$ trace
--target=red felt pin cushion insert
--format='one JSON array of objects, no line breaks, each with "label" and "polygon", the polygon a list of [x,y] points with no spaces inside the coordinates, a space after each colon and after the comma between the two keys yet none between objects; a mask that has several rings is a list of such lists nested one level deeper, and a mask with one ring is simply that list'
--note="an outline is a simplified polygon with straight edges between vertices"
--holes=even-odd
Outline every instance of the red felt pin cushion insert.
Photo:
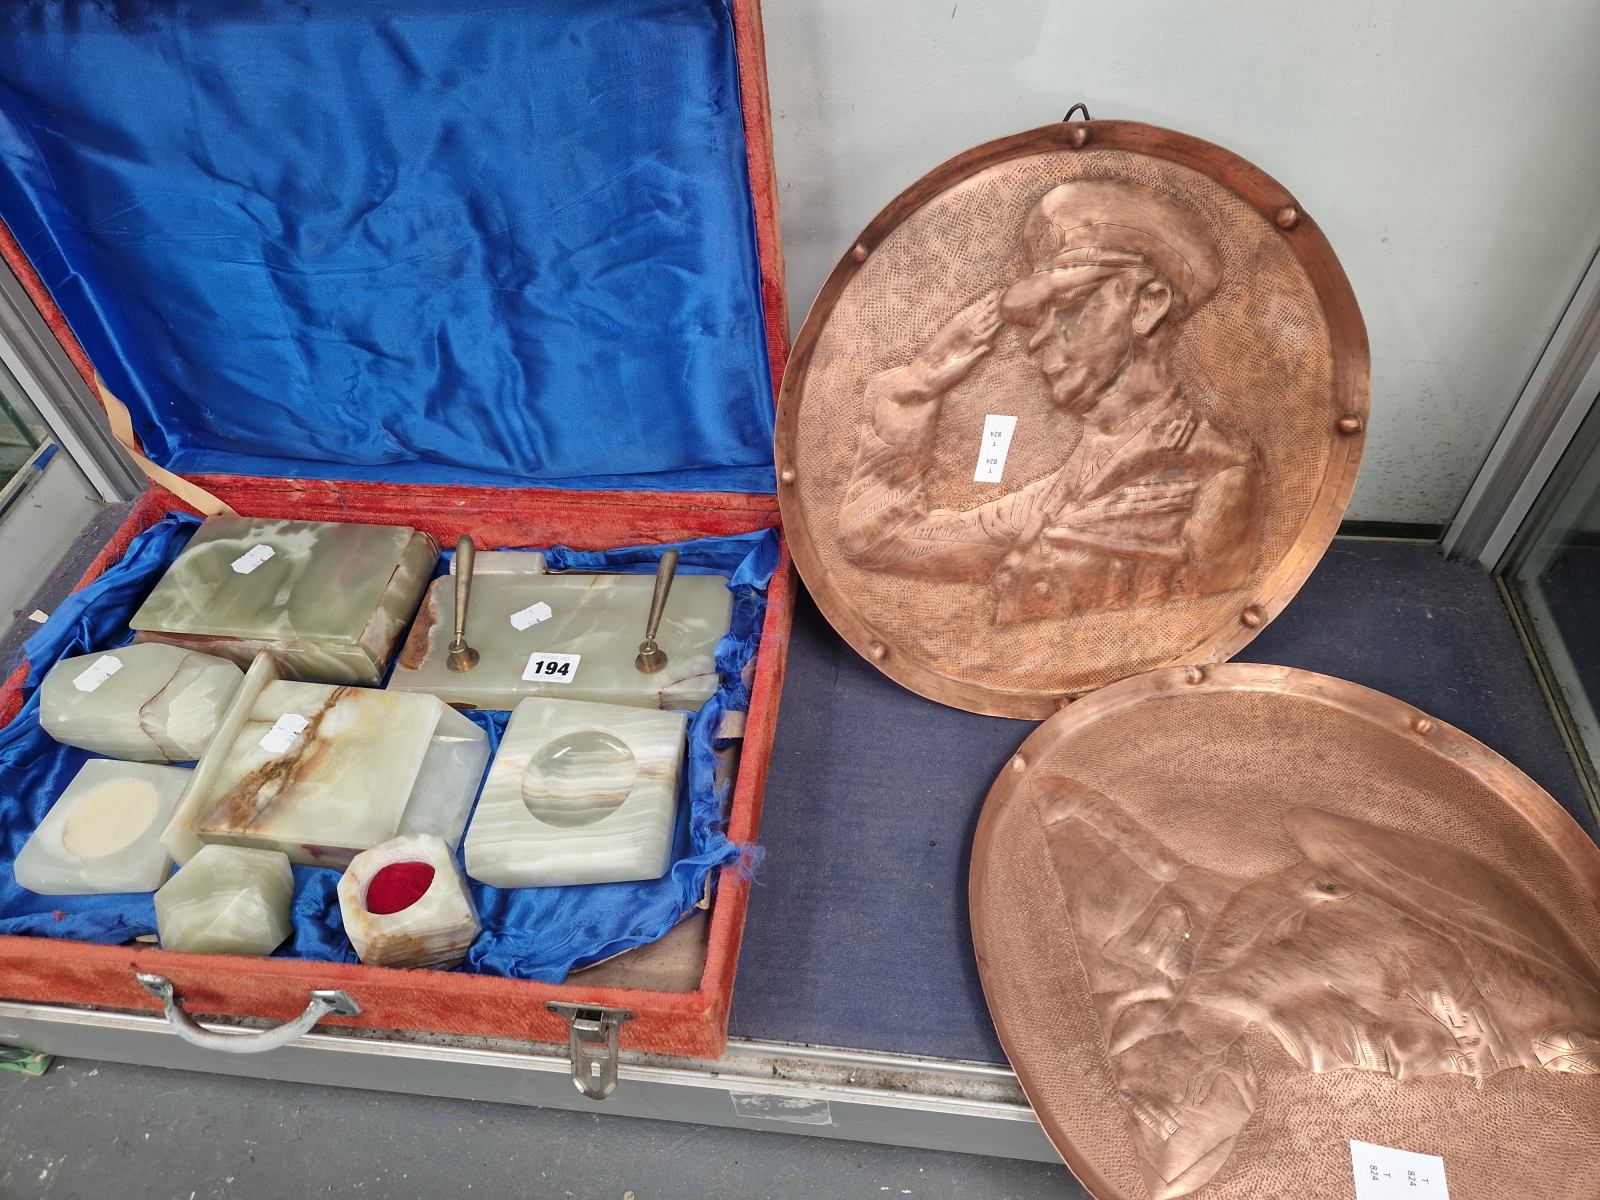
[{"label": "red felt pin cushion insert", "polygon": [[425,862],[410,861],[391,864],[380,869],[369,882],[364,903],[368,912],[377,915],[387,915],[403,911],[421,899],[431,885],[435,874],[434,866]]}]

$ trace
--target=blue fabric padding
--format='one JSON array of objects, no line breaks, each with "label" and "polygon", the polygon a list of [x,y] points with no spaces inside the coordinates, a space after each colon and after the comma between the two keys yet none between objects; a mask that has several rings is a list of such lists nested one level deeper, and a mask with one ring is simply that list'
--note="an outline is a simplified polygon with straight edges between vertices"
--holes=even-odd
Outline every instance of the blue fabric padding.
[{"label": "blue fabric padding", "polygon": [[[729,634],[717,644],[717,662],[724,684],[689,722],[671,870],[661,880],[564,888],[500,889],[471,884],[484,929],[461,970],[560,983],[569,971],[661,937],[704,896],[709,874],[723,864],[759,862],[759,847],[734,845],[725,834],[728,783],[716,780],[716,751],[729,746],[716,738],[725,712],[748,710],[749,692],[744,670],[759,647],[767,584],[779,558],[776,530],[678,543],[684,569],[728,574],[734,602]],[[55,743],[38,725],[38,692],[33,690],[19,715],[0,734],[0,934],[50,936],[113,944],[157,930],[150,895],[41,897],[16,885],[11,865],[27,839],[91,754]],[[199,519],[175,513],[135,539],[122,561],[61,606],[26,648],[33,666],[31,690],[60,658],[124,645],[132,636],[126,622],[196,529]],[[343,930],[335,889],[339,871],[296,866],[292,938],[278,954],[327,961],[357,961]],[[553,567],[653,571],[666,545],[604,552],[545,551]],[[468,712],[497,746],[510,714],[502,712]]]},{"label": "blue fabric padding", "polygon": [[149,456],[174,470],[420,483],[772,492],[773,407],[732,19],[727,0],[215,0],[202,3],[44,1],[0,6],[0,211],[111,388],[126,401]]},{"label": "blue fabric padding", "polygon": [[0,731],[0,934],[51,936],[112,945],[157,930],[151,895],[42,896],[17,886],[12,864],[28,838],[85,762],[99,756],[57,743],[39,727],[37,686],[57,660],[126,644],[133,636],[126,623],[198,527],[200,518],[175,513],[135,538],[122,560],[89,585],[68,597],[24,648],[32,665],[27,683],[30,692],[20,713]]},{"label": "blue fabric padding", "polygon": [[728,576],[731,589],[750,587],[764,589],[778,562],[779,541],[775,530],[768,529],[744,534],[684,542],[600,551],[582,551],[560,546],[544,551],[549,569],[557,571],[602,571],[620,573],[654,573],[662,556],[669,548],[680,551],[678,572],[686,574],[719,574]]}]

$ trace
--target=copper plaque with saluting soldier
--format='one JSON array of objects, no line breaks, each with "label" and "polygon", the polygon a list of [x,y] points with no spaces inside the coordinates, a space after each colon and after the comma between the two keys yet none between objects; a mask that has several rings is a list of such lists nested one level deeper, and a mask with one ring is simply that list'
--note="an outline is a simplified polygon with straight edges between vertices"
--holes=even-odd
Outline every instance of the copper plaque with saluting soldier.
[{"label": "copper plaque with saluting soldier", "polygon": [[1367,414],[1369,371],[1364,330],[1348,285],[1326,241],[1281,186],[1224,150],[1168,131],[1120,121],[1055,126],[982,146],[940,167],[891,204],[833,271],[799,337],[780,400],[778,458],[781,500],[797,563],[822,611],[847,640],[899,683],[939,701],[991,714],[1035,718],[1102,684],[1154,667],[1224,661],[1290,600],[1335,531],[1353,484]]}]

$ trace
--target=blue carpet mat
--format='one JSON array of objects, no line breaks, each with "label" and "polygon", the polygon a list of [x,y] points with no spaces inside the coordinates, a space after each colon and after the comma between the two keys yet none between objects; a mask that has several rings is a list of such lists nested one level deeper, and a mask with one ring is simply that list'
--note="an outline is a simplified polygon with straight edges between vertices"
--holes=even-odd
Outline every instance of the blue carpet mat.
[{"label": "blue carpet mat", "polygon": [[[996,773],[1035,725],[1029,722],[974,716],[919,698],[886,679],[840,640],[802,591],[797,610],[762,828],[767,857],[756,878],[734,1000],[731,1033],[740,1036],[1003,1063],[984,1003],[972,951],[966,905],[968,852],[979,809]],[[1484,741],[1538,781],[1595,836],[1596,826],[1495,588],[1478,567],[1446,562],[1433,545],[1336,541],[1294,603],[1239,656],[1241,661],[1278,663],[1339,676],[1403,699]]]}]

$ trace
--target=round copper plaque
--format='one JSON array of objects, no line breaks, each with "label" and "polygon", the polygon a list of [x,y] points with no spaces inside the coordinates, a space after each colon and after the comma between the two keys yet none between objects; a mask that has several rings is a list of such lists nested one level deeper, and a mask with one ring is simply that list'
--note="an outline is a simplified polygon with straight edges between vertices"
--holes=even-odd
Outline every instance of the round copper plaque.
[{"label": "round copper plaque", "polygon": [[1353,1141],[1442,1158],[1450,1200],[1593,1198],[1600,1164],[1600,851],[1543,790],[1482,744],[1388,696],[1336,679],[1281,667],[1233,664],[1203,670],[1171,668],[1110,685],[1059,714],[1031,735],[991,789],[976,834],[970,878],[971,921],[984,991],[1002,1043],[1049,1138],[1096,1200],[1252,1199],[1353,1196]]},{"label": "round copper plaque", "polygon": [[1103,121],[1047,127],[975,148],[923,177],[876,218],[831,274],[799,335],[781,390],[776,448],[780,502],[798,567],[823,613],[849,643],[899,683],[934,700],[985,714],[1040,718],[1068,697],[1155,667],[1227,660],[1292,598],[1335,532],[1353,486],[1365,430],[1370,374],[1364,327],[1347,281],[1326,239],[1283,188],[1251,165],[1211,144],[1143,124]]}]

